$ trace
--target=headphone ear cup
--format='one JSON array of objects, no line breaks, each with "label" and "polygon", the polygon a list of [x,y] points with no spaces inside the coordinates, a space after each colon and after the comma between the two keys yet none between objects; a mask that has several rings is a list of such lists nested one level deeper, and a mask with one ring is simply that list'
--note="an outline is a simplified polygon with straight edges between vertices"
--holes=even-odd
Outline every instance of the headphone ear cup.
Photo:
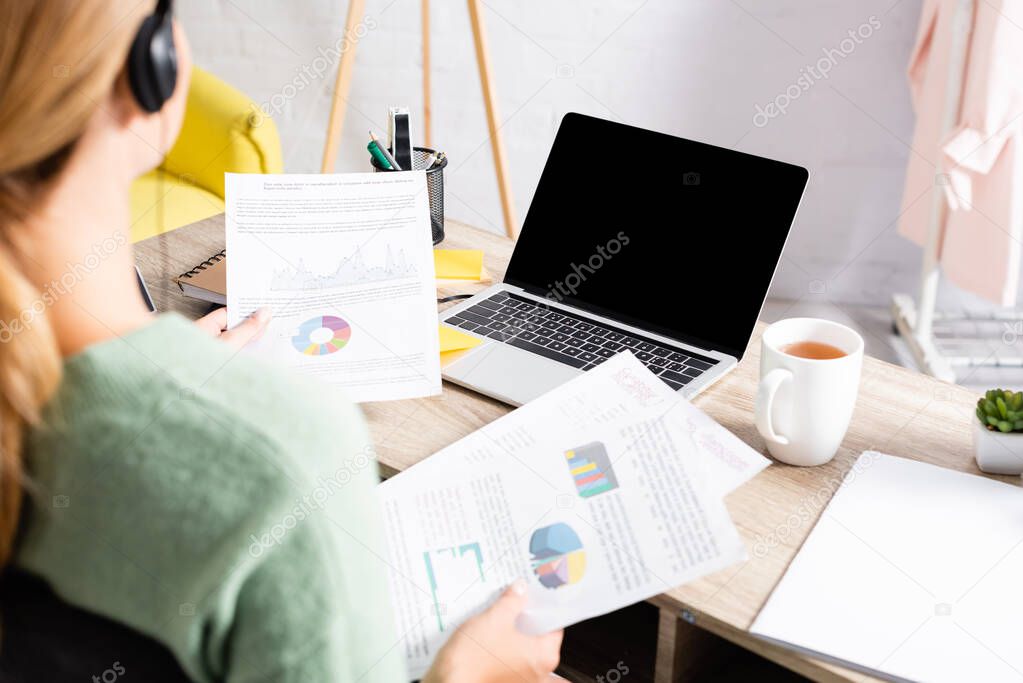
[{"label": "headphone ear cup", "polygon": [[159,15],[151,15],[144,20],[132,44],[129,54],[127,67],[130,87],[135,99],[143,110],[152,113],[159,111],[167,100],[172,96],[177,81],[177,61],[176,50],[173,39],[172,23]]},{"label": "headphone ear cup", "polygon": [[178,66],[177,61],[176,47],[173,36],[173,23],[169,17],[164,17],[159,23],[152,38],[150,51],[152,74],[155,88],[160,99],[160,107],[172,97],[176,86]]}]

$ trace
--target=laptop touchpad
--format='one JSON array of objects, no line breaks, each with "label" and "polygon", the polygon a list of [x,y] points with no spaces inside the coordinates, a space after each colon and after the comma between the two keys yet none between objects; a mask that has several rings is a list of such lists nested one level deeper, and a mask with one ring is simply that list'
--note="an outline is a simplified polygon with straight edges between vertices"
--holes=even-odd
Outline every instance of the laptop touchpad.
[{"label": "laptop touchpad", "polygon": [[580,374],[582,371],[546,358],[501,343],[490,343],[444,368],[444,375],[458,382],[478,389],[507,402],[519,405],[526,403]]}]

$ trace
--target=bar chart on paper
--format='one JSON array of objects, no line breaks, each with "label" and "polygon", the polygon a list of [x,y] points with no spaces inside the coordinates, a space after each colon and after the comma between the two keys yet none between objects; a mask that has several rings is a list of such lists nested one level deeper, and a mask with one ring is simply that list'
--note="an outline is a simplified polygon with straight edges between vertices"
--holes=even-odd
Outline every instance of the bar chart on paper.
[{"label": "bar chart on paper", "polygon": [[593,442],[564,452],[570,473],[573,478],[577,492],[580,497],[587,498],[618,488],[618,484],[605,445],[600,442]]}]

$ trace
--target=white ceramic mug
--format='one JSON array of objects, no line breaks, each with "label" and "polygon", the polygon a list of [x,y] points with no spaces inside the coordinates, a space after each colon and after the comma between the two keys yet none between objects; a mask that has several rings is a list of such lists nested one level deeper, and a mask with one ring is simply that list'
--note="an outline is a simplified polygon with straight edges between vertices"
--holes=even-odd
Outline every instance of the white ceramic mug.
[{"label": "white ceramic mug", "polygon": [[[845,435],[855,406],[861,371],[864,343],[860,335],[848,327],[828,320],[809,318],[792,318],[773,323],[763,334],[761,344],[760,382],[755,403],[755,420],[758,431],[766,441],[768,449],[775,458],[787,464],[802,466],[820,465],[832,459]],[[829,344],[845,352],[843,357],[830,359],[811,359],[788,354],[782,349],[791,344],[806,341]]]}]

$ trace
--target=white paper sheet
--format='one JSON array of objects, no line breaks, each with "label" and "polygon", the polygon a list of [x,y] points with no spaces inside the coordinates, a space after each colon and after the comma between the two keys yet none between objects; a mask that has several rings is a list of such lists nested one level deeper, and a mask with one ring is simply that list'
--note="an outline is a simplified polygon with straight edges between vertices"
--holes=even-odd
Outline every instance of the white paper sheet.
[{"label": "white paper sheet", "polygon": [[1004,483],[872,451],[861,455],[752,626],[752,633],[894,680],[933,681],[1018,681],[1023,679],[1023,650],[1018,643],[1023,627],[1023,593],[1018,589],[1023,571],[1023,490]]},{"label": "white paper sheet", "polygon": [[746,552],[721,500],[722,490],[737,483],[734,464],[745,461],[747,478],[763,468],[767,461],[661,383],[630,352],[622,354],[443,450],[380,486],[391,557],[390,581],[398,628],[412,676],[421,675],[442,643],[460,623],[492,601],[516,577],[527,579],[530,603],[519,625],[528,632],[545,632],[637,602],[743,559]]},{"label": "white paper sheet", "polygon": [[431,232],[425,174],[420,171],[396,174],[280,175],[226,174],[227,281],[229,325],[235,325],[260,306],[271,307],[273,321],[254,349],[300,372],[341,387],[350,400],[361,402],[436,395],[441,388]]}]

